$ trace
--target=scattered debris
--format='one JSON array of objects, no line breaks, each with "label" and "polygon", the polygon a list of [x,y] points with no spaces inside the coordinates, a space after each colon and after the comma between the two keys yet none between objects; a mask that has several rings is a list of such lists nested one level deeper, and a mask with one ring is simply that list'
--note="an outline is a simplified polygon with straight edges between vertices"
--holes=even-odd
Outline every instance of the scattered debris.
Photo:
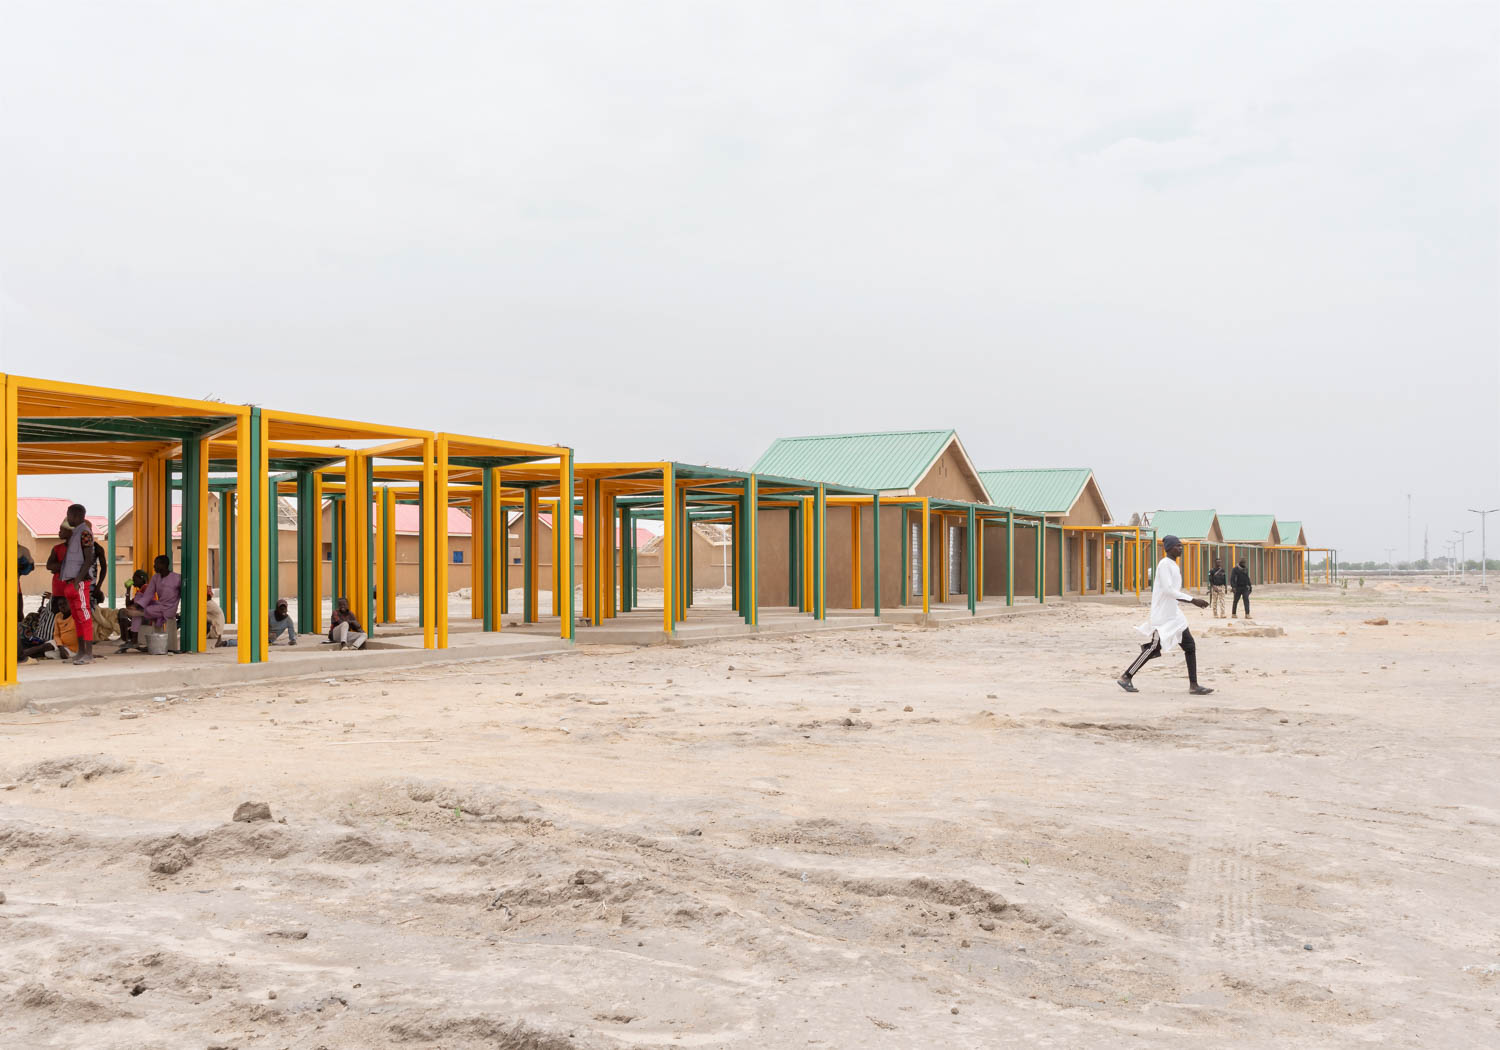
[{"label": "scattered debris", "polygon": [[1366,625],[1379,626],[1385,626],[1389,624],[1389,620],[1384,617],[1378,617],[1376,618],[1367,619],[1363,621]]}]

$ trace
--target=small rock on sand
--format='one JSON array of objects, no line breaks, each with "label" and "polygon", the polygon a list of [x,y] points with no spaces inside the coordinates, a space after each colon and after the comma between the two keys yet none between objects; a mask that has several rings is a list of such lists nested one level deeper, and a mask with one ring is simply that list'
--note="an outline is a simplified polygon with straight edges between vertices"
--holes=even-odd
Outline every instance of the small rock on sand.
[{"label": "small rock on sand", "polygon": [[1379,626],[1385,626],[1389,624],[1388,618],[1383,617],[1367,619],[1363,622],[1368,625]]},{"label": "small rock on sand", "polygon": [[6,904],[6,897],[3,891],[0,891],[0,905]]},{"label": "small rock on sand", "polygon": [[192,857],[180,846],[172,846],[161,851],[154,856],[150,864],[150,870],[155,873],[166,874],[176,874],[192,863]]},{"label": "small rock on sand", "polygon": [[912,712],[914,709],[912,705],[906,705],[902,708],[904,712]]},{"label": "small rock on sand", "polygon": [[138,719],[140,716],[139,712],[131,711],[121,711],[118,717],[123,720]]},{"label": "small rock on sand", "polygon": [[267,821],[273,818],[268,804],[264,802],[251,802],[247,801],[240,804],[233,813],[232,820],[236,822],[246,822]]}]

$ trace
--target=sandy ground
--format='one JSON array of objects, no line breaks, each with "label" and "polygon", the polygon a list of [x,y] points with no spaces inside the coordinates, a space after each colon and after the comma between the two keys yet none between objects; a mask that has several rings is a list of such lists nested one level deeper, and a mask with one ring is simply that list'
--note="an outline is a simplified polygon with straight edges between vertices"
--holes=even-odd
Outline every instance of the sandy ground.
[{"label": "sandy ground", "polygon": [[[1210,698],[1187,697],[1180,656],[1153,664],[1130,697],[1111,681],[1133,650],[1138,610],[1077,604],[1010,622],[642,650],[611,650],[303,684],[236,688],[166,703],[5,717],[0,752],[0,1045],[9,1048],[731,1047],[1500,1046],[1500,605],[1443,581],[1257,596],[1258,623],[1284,627],[1284,637],[1221,637],[1206,612],[1193,614]],[[272,821],[230,821],[245,800],[269,802]]]}]

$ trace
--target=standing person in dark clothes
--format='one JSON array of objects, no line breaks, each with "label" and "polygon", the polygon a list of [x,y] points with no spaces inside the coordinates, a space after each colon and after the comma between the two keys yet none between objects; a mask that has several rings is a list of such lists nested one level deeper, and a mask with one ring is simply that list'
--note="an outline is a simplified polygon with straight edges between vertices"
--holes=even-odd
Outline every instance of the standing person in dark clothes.
[{"label": "standing person in dark clothes", "polygon": [[1232,618],[1238,618],[1238,611],[1241,600],[1243,600],[1246,620],[1250,618],[1250,597],[1252,586],[1245,559],[1241,559],[1232,572],[1230,581],[1233,592],[1233,599]]},{"label": "standing person in dark clothes", "polygon": [[1164,556],[1156,568],[1153,586],[1150,618],[1136,629],[1148,638],[1137,658],[1117,681],[1121,688],[1130,693],[1139,692],[1133,683],[1133,677],[1150,660],[1158,657],[1180,644],[1184,654],[1190,684],[1189,693],[1193,695],[1206,695],[1214,691],[1197,682],[1196,645],[1180,606],[1185,603],[1204,609],[1209,603],[1206,599],[1193,597],[1182,589],[1182,573],[1176,562],[1184,550],[1179,537],[1168,535],[1162,541]]},{"label": "standing person in dark clothes", "polygon": [[1209,575],[1210,601],[1212,614],[1216,618],[1223,618],[1227,615],[1224,611],[1226,606],[1227,584],[1226,574],[1222,566],[1222,561],[1216,558]]}]

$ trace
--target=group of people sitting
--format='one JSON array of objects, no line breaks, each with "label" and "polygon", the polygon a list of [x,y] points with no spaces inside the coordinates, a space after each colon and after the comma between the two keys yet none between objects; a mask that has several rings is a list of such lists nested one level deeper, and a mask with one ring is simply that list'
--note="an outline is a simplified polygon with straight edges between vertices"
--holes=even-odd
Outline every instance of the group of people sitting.
[{"label": "group of people sitting", "polygon": [[[331,615],[327,641],[338,645],[340,649],[363,649],[368,639],[368,635],[351,609],[346,598],[338,598]],[[297,633],[294,621],[289,613],[287,599],[278,599],[269,621],[268,644],[273,644],[285,633],[289,644],[293,646],[297,644]]]},{"label": "group of people sitting", "polygon": [[[152,574],[137,570],[125,587],[125,603],[119,611],[105,606],[102,584],[107,574],[107,553],[95,540],[83,504],[70,505],[45,565],[52,576],[51,589],[43,594],[39,609],[27,615],[19,587],[17,596],[18,662],[52,657],[86,665],[95,658],[94,643],[119,635],[119,654],[130,650],[149,651],[142,632],[147,627],[159,631],[178,621],[183,581],[166,554],[154,558]],[[342,648],[363,649],[368,637],[345,598],[338,599],[331,617],[328,641]],[[285,599],[281,599],[269,617],[269,642],[286,635],[291,646],[297,644],[297,633]],[[225,645],[223,609],[214,601],[212,588],[206,588],[205,604],[209,645]],[[29,551],[18,544],[18,572],[23,577],[36,569]]]},{"label": "group of people sitting", "polygon": [[[45,568],[52,576],[50,589],[43,593],[39,609],[30,615],[25,613],[23,598],[18,590],[17,607],[20,661],[51,656],[84,665],[93,661],[95,643],[119,635],[121,653],[132,647],[145,649],[140,632],[148,625],[158,630],[177,618],[182,584],[181,574],[172,571],[170,558],[161,556],[154,560],[154,575],[138,571],[126,589],[126,605],[119,611],[105,606],[102,584],[107,575],[107,555],[102,545],[96,542],[84,505],[72,504],[58,530],[58,542],[50,549]],[[23,577],[36,569],[29,552],[18,545],[18,573]]]}]

